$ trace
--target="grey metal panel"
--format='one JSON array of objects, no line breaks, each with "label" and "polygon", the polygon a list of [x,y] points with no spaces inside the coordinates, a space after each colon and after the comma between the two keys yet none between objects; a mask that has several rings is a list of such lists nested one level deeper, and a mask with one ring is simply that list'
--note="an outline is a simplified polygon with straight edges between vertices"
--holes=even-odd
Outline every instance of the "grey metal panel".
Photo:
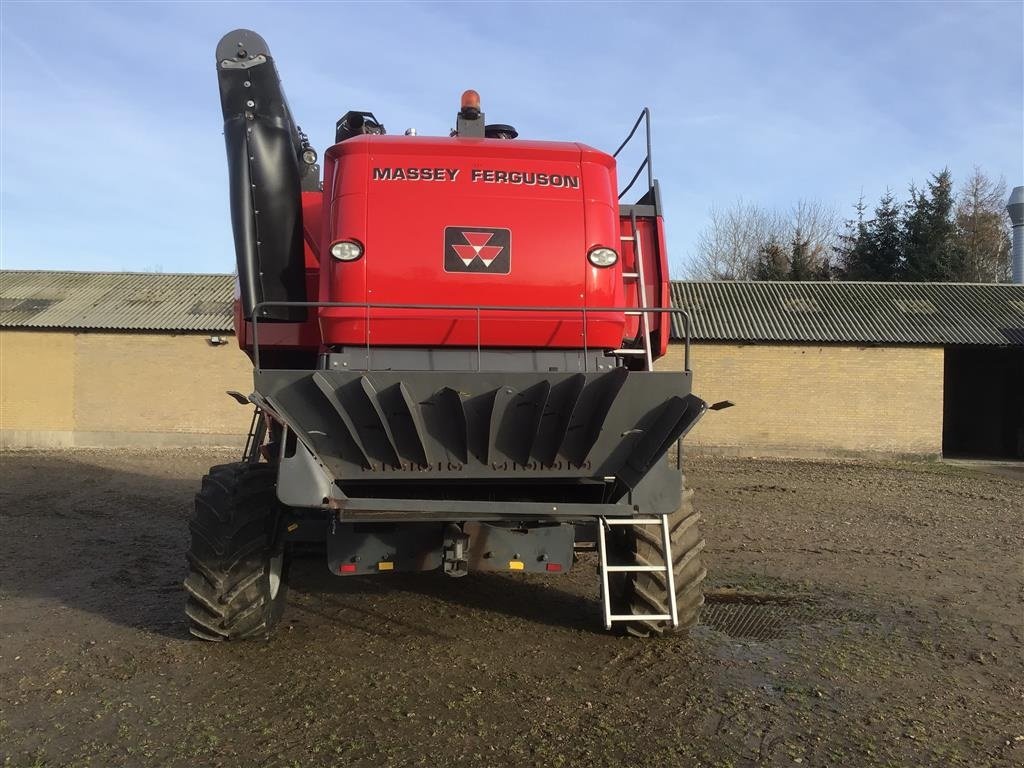
[{"label": "grey metal panel", "polygon": [[612,517],[628,517],[637,514],[636,506],[628,504],[512,502],[508,501],[494,502],[483,501],[365,498],[349,498],[339,503],[339,519],[343,521],[396,521],[414,519],[447,520],[488,520],[547,519],[574,520],[597,516]]},{"label": "grey metal panel", "polygon": [[[617,477],[619,495],[636,486],[666,451],[704,413],[705,403],[690,393],[691,376],[683,372],[630,372],[622,368],[605,373],[523,372],[350,371],[258,370],[253,374],[260,404],[291,428],[335,478],[346,480],[435,480],[476,478],[522,480],[534,478],[569,479]],[[418,412],[412,419],[408,408]]]},{"label": "grey metal panel", "polygon": [[[332,526],[326,538],[327,548],[327,564],[332,573],[345,576],[380,572],[378,562],[390,563],[393,571],[421,571],[439,569],[442,564],[442,548],[444,537],[444,524],[435,521],[411,523],[407,521],[405,525],[380,529],[360,530],[357,525],[341,524]],[[341,570],[341,565],[346,565],[353,570],[347,573]]]},{"label": "grey metal panel", "polygon": [[557,564],[563,573],[571,569],[575,536],[574,526],[567,524],[548,525],[526,528],[491,525],[484,522],[469,522],[463,527],[469,538],[469,571],[490,571],[509,572],[511,560],[519,561],[521,572],[545,573],[549,563]]},{"label": "grey metal panel", "polygon": [[[823,282],[763,282],[745,281],[697,282],[678,281],[671,284],[672,306],[689,311],[691,338],[698,341],[940,345],[1024,345],[1024,286],[1008,284]],[[672,315],[672,338],[681,340],[684,332],[682,316]]]},{"label": "grey metal panel", "polygon": [[334,370],[415,370],[462,371],[477,370],[500,371],[592,371],[611,370],[617,366],[618,360],[604,354],[603,350],[529,349],[495,349],[468,347],[359,347],[346,346],[322,355],[319,367]]},{"label": "grey metal panel", "polygon": [[232,331],[233,275],[223,274],[110,273],[29,271],[0,271],[0,327],[225,332]]}]

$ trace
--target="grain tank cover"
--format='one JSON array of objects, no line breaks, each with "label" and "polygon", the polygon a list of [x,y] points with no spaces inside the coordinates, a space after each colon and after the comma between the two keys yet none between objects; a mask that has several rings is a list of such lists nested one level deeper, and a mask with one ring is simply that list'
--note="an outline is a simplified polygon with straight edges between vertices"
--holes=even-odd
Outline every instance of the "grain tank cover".
[{"label": "grain tank cover", "polygon": [[[586,256],[595,247],[619,248],[619,223],[614,160],[608,155],[576,143],[406,136],[358,136],[331,147],[325,157],[325,201],[329,243],[354,241],[365,248],[363,257],[352,261],[325,260],[323,267],[329,299],[340,302],[535,307],[609,307],[622,305],[621,266],[595,267]],[[479,329],[484,346],[583,347],[583,315],[538,311],[485,313]],[[419,312],[414,323],[403,310],[374,310],[371,320],[371,344],[476,346],[476,319],[456,311]],[[324,309],[321,315],[326,344],[365,343],[365,326],[350,309]],[[607,313],[589,319],[587,346],[613,348],[621,342],[623,317]]]}]

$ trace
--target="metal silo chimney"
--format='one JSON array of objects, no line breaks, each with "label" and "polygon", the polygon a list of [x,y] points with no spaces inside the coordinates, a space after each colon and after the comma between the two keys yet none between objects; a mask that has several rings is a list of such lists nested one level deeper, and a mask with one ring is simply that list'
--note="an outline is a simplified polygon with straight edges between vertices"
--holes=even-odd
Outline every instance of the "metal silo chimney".
[{"label": "metal silo chimney", "polygon": [[1012,191],[1006,209],[1010,217],[1012,225],[1012,237],[1011,256],[1012,282],[1018,284],[1024,283],[1024,186],[1017,186]]}]

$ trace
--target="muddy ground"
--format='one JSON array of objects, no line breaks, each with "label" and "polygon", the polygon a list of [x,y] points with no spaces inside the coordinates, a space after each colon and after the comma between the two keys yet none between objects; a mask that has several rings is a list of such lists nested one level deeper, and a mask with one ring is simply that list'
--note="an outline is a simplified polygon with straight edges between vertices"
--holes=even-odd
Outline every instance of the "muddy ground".
[{"label": "muddy ground", "polygon": [[687,638],[640,641],[608,635],[600,627],[594,561],[589,554],[570,574],[547,578],[511,575],[333,578],[318,560],[294,568],[286,623],[269,642],[216,646],[188,639],[183,621],[182,580],[190,497],[206,465],[231,459],[226,453],[106,452],[3,453],[0,538],[0,748],[5,766],[187,766],[450,766],[454,765],[811,766],[1021,765],[1024,760],[1024,561],[1024,474],[945,465],[693,459],[688,474],[705,521],[712,591],[704,625]]}]

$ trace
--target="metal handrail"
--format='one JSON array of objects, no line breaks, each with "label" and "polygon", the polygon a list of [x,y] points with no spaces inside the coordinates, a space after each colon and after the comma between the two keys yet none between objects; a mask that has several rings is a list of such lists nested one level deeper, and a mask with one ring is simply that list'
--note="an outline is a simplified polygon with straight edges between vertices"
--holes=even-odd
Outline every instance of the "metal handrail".
[{"label": "metal handrail", "polygon": [[572,307],[479,305],[374,303],[346,302],[311,302],[263,301],[254,305],[249,321],[252,325],[253,361],[256,370],[261,371],[261,365],[258,327],[260,310],[271,307],[284,308],[345,308],[365,310],[367,364],[369,368],[371,347],[369,339],[370,309],[435,310],[475,312],[476,322],[477,367],[479,371],[482,357],[481,332],[481,312],[558,312],[581,313],[583,322],[584,344],[583,348],[585,367],[588,349],[586,337],[587,317],[589,313],[648,312],[658,314],[675,314],[684,316],[684,372],[690,372],[690,315],[685,309],[658,307]]},{"label": "metal handrail", "polygon": [[654,185],[652,153],[650,108],[644,107],[627,137],[613,154],[616,159],[620,153],[630,142],[642,122],[645,122],[646,144],[646,156],[627,185],[617,197],[620,201],[636,182],[643,170],[647,168],[648,186],[650,190]]}]

